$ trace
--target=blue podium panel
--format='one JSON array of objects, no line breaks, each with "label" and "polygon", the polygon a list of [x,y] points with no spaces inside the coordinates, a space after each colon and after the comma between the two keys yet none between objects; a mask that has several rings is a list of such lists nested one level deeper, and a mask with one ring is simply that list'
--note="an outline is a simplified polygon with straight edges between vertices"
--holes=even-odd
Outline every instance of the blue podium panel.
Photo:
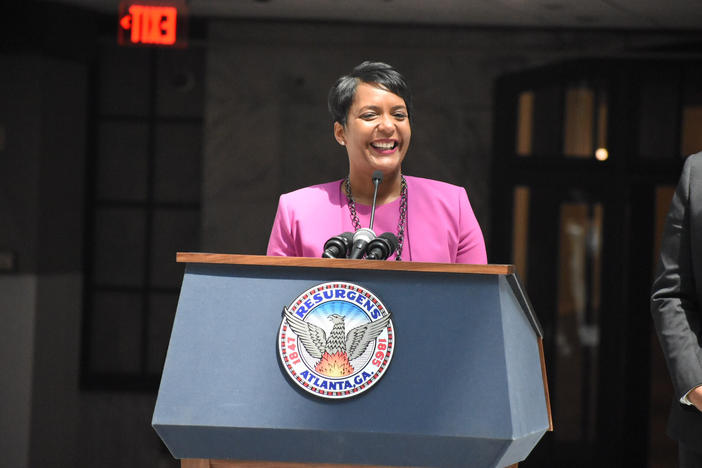
[{"label": "blue podium panel", "polygon": [[[441,273],[193,263],[187,265],[152,424],[175,458],[206,458],[302,462],[430,466],[504,466],[523,460],[548,429],[549,421],[536,332],[505,275]],[[282,309],[307,289],[329,281],[351,282],[376,294],[391,312],[395,333],[394,356],[383,378],[365,393],[345,400],[325,400],[304,392],[288,378],[279,361],[277,348]]]}]

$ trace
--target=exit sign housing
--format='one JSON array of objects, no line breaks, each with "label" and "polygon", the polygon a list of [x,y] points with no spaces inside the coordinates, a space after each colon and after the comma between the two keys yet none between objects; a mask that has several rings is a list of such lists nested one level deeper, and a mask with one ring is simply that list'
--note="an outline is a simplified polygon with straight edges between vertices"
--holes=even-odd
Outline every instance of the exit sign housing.
[{"label": "exit sign housing", "polygon": [[187,9],[183,1],[123,0],[119,6],[118,42],[121,45],[143,45],[152,46],[183,47],[187,45],[186,32]]}]

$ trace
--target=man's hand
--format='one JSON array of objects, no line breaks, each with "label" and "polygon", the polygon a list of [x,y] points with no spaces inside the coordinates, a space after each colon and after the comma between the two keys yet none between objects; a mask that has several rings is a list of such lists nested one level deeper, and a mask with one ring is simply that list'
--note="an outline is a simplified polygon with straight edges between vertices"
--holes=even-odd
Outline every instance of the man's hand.
[{"label": "man's hand", "polygon": [[698,386],[693,389],[688,393],[687,397],[690,402],[700,411],[702,411],[702,386]]}]

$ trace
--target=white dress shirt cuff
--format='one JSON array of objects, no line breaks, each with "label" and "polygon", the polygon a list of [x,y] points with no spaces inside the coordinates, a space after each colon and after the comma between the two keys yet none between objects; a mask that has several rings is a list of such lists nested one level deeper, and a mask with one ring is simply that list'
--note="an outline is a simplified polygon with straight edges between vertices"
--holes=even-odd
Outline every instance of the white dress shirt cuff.
[{"label": "white dress shirt cuff", "polygon": [[699,387],[702,387],[702,385],[696,385],[696,386],[692,388],[687,392],[680,398],[680,403],[691,406],[693,405],[688,398],[688,396],[691,392]]},{"label": "white dress shirt cuff", "polygon": [[690,406],[692,405],[692,404],[687,397],[691,390],[684,395],[680,398],[680,403]]}]

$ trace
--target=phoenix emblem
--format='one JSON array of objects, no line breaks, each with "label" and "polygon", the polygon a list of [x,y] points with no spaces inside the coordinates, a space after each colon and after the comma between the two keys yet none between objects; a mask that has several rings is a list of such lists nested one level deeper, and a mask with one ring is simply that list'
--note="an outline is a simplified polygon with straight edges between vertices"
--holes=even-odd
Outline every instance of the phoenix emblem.
[{"label": "phoenix emblem", "polygon": [[333,323],[332,328],[328,337],[324,329],[312,323],[303,321],[286,307],[283,307],[283,314],[290,327],[297,336],[305,349],[310,356],[318,360],[314,370],[329,377],[343,377],[356,372],[351,362],[362,355],[368,347],[387,327],[390,317],[389,312],[378,320],[357,326],[346,333],[345,327],[345,317],[336,313],[330,314],[327,318]]},{"label": "phoenix emblem", "polygon": [[277,342],[281,366],[285,374],[301,389],[318,397],[329,399],[343,399],[360,395],[376,384],[384,375],[392,359],[396,343],[394,326],[390,311],[372,291],[353,283],[337,281],[317,284],[305,290],[283,308]]}]

